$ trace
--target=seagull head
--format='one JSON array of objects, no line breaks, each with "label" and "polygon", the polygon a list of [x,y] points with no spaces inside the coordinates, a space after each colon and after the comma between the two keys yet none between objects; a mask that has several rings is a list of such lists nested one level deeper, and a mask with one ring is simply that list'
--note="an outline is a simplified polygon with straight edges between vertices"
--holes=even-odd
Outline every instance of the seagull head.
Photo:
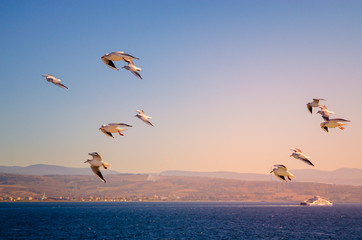
[{"label": "seagull head", "polygon": [[100,155],[96,152],[91,152],[93,153],[88,153],[88,155],[94,156],[98,156]]}]

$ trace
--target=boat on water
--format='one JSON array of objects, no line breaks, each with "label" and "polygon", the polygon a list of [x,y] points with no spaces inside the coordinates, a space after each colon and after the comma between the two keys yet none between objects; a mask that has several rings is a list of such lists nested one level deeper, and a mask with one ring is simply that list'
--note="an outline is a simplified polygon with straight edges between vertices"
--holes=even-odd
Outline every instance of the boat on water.
[{"label": "boat on water", "polygon": [[314,196],[314,197],[303,201],[300,205],[313,206],[333,206],[333,203],[327,200],[322,198],[319,196]]}]

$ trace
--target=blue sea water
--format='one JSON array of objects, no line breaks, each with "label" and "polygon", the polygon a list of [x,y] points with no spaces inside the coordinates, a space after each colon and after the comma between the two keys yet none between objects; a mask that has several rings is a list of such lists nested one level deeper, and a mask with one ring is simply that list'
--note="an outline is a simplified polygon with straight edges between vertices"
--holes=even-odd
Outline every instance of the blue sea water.
[{"label": "blue sea water", "polygon": [[82,203],[72,202],[42,202],[24,203],[16,202],[14,203],[0,203],[0,239],[7,239],[362,239],[362,204],[336,204],[332,207],[313,207],[301,206],[296,203],[265,203],[223,202],[136,202],[132,203],[128,202],[86,202]]}]

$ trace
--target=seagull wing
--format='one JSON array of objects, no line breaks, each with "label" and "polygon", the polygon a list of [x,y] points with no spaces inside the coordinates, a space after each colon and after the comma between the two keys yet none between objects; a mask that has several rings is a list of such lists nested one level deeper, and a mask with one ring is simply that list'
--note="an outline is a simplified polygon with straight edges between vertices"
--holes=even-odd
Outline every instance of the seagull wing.
[{"label": "seagull wing", "polygon": [[334,118],[336,119],[330,119],[330,121],[334,121],[343,122],[350,122],[350,120],[347,120],[339,118]]},{"label": "seagull wing", "polygon": [[319,103],[320,100],[327,101],[324,99],[313,99],[314,102]]},{"label": "seagull wing", "polygon": [[307,158],[300,157],[299,159],[310,165],[314,167],[314,164]]},{"label": "seagull wing", "polygon": [[290,150],[294,151],[295,152],[302,152],[300,149],[296,148],[291,148]]},{"label": "seagull wing", "polygon": [[140,58],[137,58],[129,54],[122,52],[122,56],[130,59],[137,59],[137,60]]},{"label": "seagull wing", "polygon": [[113,138],[115,137],[111,134],[113,133],[108,132],[102,128],[100,130],[105,134]]},{"label": "seagull wing", "polygon": [[116,126],[129,127],[133,127],[132,126],[127,124],[121,123],[110,123],[107,125]]},{"label": "seagull wing", "polygon": [[68,89],[68,87],[67,87],[61,83],[59,82],[55,83],[54,84],[62,88]]},{"label": "seagull wing", "polygon": [[97,166],[91,166],[92,171],[104,182],[106,182],[106,181],[103,176],[99,169],[101,168]]},{"label": "seagull wing", "polygon": [[312,114],[312,107],[308,104],[307,103],[307,107],[310,113]]},{"label": "seagull wing", "polygon": [[284,176],[278,175],[274,175],[277,177],[282,180],[286,182],[286,180]]},{"label": "seagull wing", "polygon": [[134,75],[143,80],[143,79],[140,74],[136,71],[131,71]]},{"label": "seagull wing", "polygon": [[285,169],[283,170],[287,170],[287,167],[284,165],[278,164],[273,166],[276,166],[274,167]]},{"label": "seagull wing", "polygon": [[146,119],[142,119],[144,122],[151,126],[153,126],[151,122]]},{"label": "seagull wing", "polygon": [[118,68],[117,69],[113,62],[104,57],[103,57],[101,58],[104,63],[108,66],[116,70],[120,70]]}]

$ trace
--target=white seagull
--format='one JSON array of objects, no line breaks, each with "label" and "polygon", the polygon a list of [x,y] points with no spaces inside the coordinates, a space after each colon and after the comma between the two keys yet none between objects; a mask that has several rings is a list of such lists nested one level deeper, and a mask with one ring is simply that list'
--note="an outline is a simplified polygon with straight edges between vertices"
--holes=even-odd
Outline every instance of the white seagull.
[{"label": "white seagull", "polygon": [[139,71],[143,70],[142,69],[135,66],[135,65],[132,60],[125,60],[127,63],[128,61],[128,65],[127,65],[123,67],[121,68],[123,68],[130,71],[136,76],[141,79],[142,79],[141,75],[137,72]]},{"label": "white seagull", "polygon": [[106,170],[109,166],[110,168],[110,164],[104,163],[100,155],[96,152],[88,153],[88,155],[92,156],[92,158],[90,161],[89,159],[84,162],[85,163],[89,162],[88,163],[92,166],[90,166],[93,172],[104,182],[106,182],[106,181],[103,176],[101,172],[100,171],[100,167],[102,167],[103,166]]},{"label": "white seagull", "polygon": [[319,101],[322,100],[326,101],[324,100],[326,99],[313,99],[313,102],[311,102],[307,103],[307,107],[311,114],[312,114],[312,108],[315,107],[320,107]]},{"label": "white seagull", "polygon": [[117,132],[120,134],[118,135],[124,136],[121,132],[126,130],[128,130],[120,127],[132,127],[132,126],[127,124],[121,123],[110,123],[106,125],[104,124],[98,129],[100,130],[105,134],[113,138],[115,137],[111,134]]},{"label": "white seagull", "polygon": [[329,121],[330,114],[333,114],[334,112],[328,110],[326,106],[324,105],[320,105],[320,109],[322,109],[318,111],[317,114],[321,114],[323,119],[326,121]]},{"label": "white seagull", "polygon": [[327,132],[328,132],[328,128],[334,128],[338,127],[342,130],[344,129],[343,125],[347,125],[346,121],[347,122],[351,122],[348,120],[343,119],[339,118],[335,118],[337,119],[330,119],[327,121],[323,122],[320,124],[321,128]]},{"label": "white seagull", "polygon": [[134,116],[137,117],[143,121],[144,122],[151,126],[153,126],[151,122],[150,122],[147,120],[152,118],[151,117],[146,115],[143,110],[137,110],[138,114]]},{"label": "white seagull", "polygon": [[312,166],[314,166],[314,164],[310,161],[310,157],[304,154],[303,154],[301,150],[297,148],[292,148],[289,150],[295,151],[289,156],[291,157],[295,157],[293,158],[301,160],[308,164]]},{"label": "white seagull", "polygon": [[119,61],[123,60],[128,61],[132,61],[132,59],[140,59],[125,53],[121,51],[116,51],[114,52],[108,53],[101,57],[102,61],[108,66],[116,70],[120,70],[117,68],[116,68],[113,62],[114,61]]},{"label": "white seagull", "polygon": [[42,75],[47,81],[52,83],[62,88],[68,89],[68,87],[67,87],[61,83],[60,84],[61,80],[54,77],[53,75],[49,74],[45,74],[43,75]]},{"label": "white seagull", "polygon": [[274,167],[272,171],[269,173],[274,173],[276,177],[277,177],[283,181],[287,182],[285,178],[286,176],[291,182],[291,178],[289,177],[296,178],[293,174],[289,172],[286,166],[282,165],[274,165]]}]

